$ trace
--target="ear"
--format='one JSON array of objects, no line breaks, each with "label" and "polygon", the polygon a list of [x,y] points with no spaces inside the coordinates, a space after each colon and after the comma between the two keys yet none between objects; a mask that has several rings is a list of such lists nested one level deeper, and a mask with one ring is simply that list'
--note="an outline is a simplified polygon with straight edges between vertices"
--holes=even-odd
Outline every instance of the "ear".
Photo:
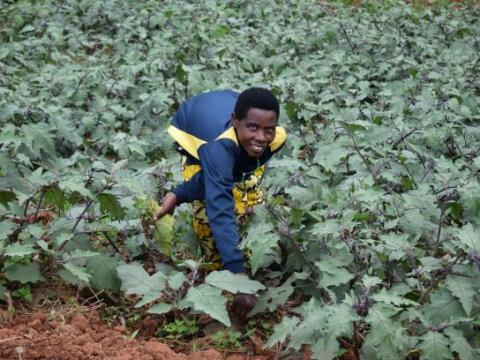
[{"label": "ear", "polygon": [[232,126],[236,129],[238,128],[238,124],[239,120],[236,114],[233,112],[231,116],[232,122]]}]

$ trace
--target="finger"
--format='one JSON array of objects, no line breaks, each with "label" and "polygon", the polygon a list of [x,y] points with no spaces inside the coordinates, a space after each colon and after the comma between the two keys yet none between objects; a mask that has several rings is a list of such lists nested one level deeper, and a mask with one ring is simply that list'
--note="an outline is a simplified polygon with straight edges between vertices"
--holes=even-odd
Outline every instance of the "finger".
[{"label": "finger", "polygon": [[154,214],[153,219],[154,223],[155,222],[162,218],[164,214],[163,213],[162,209],[160,209],[158,213]]}]

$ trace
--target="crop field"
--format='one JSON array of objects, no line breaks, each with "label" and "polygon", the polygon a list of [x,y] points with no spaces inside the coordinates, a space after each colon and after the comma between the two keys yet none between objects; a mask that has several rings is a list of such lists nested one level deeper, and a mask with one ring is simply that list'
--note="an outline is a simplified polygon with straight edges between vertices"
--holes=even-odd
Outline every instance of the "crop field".
[{"label": "crop field", "polygon": [[[477,2],[260,0],[138,1],[104,0],[0,1],[0,310],[0,327],[12,326],[23,309],[37,306],[40,292],[44,306],[56,301],[51,289],[69,289],[80,308],[94,306],[107,325],[124,325],[127,338],[143,338],[136,325],[147,319],[157,324],[152,334],[185,354],[194,350],[191,344],[209,338],[206,348],[278,359],[381,359],[472,360],[480,358],[480,6]],[[250,251],[250,280],[225,271],[213,271],[200,280],[204,264],[190,224],[191,208],[184,204],[157,224],[158,236],[152,236],[153,225],[145,221],[145,204],[149,198],[159,199],[181,180],[180,158],[166,129],[179,105],[191,96],[217,88],[241,91],[252,85],[271,88],[282,104],[279,122],[288,132],[287,146],[268,163],[263,184],[266,200],[256,210],[243,234],[241,247]],[[229,293],[255,293],[258,299],[246,325],[235,324],[228,314]],[[18,341],[3,342],[0,329],[0,358]]]}]

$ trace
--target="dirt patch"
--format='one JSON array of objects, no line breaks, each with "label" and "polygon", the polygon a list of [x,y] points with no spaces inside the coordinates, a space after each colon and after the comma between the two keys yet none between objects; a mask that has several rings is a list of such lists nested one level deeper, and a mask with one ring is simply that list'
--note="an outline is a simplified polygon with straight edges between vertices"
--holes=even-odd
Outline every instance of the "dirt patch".
[{"label": "dirt patch", "polygon": [[0,359],[13,359],[17,360],[38,359],[85,360],[89,359],[148,360],[241,360],[245,359],[254,360],[269,360],[264,356],[240,355],[232,355],[228,356],[212,349],[188,354],[177,353],[166,345],[155,339],[131,339],[124,326],[110,328],[101,321],[96,311],[86,313],[77,312],[67,319],[57,317],[53,318],[44,312],[19,316],[11,324],[3,324],[0,330]]}]

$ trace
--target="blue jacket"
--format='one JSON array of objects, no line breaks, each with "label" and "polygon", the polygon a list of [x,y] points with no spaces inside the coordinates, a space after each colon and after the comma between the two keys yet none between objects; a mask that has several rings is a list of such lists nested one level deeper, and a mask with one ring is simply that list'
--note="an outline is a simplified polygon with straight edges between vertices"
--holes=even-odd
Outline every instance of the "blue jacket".
[{"label": "blue jacket", "polygon": [[237,228],[233,195],[232,190],[235,183],[249,178],[252,173],[282,147],[286,140],[286,131],[281,127],[277,127],[275,138],[264,153],[259,159],[249,157],[239,144],[235,130],[232,126],[231,119],[235,104],[239,94],[230,90],[207,92],[194,97],[182,104],[172,120],[168,132],[174,139],[189,155],[189,161],[200,163],[202,169],[188,181],[182,183],[173,190],[177,198],[177,205],[186,202],[191,202],[195,200],[205,200],[207,215],[215,242],[225,268],[235,273],[244,272],[243,252],[237,247],[240,240]]}]

